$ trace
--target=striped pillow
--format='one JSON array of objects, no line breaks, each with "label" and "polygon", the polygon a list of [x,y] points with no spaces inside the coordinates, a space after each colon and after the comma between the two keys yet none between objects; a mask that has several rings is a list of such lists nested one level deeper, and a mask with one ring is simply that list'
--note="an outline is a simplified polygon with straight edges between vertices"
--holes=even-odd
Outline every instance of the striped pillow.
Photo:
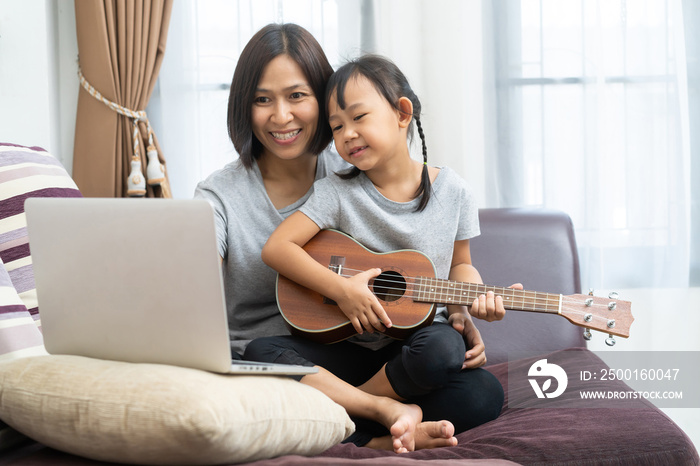
[{"label": "striped pillow", "polygon": [[43,345],[43,338],[31,315],[17,293],[3,264],[0,259],[0,360],[13,359],[21,357],[47,354]]},{"label": "striped pillow", "polygon": [[81,195],[76,185],[59,161],[43,149],[38,147],[26,147],[13,144],[0,143],[0,258],[4,263],[15,290],[34,319],[40,326],[37,300],[24,211],[24,201],[30,197],[80,197]]}]

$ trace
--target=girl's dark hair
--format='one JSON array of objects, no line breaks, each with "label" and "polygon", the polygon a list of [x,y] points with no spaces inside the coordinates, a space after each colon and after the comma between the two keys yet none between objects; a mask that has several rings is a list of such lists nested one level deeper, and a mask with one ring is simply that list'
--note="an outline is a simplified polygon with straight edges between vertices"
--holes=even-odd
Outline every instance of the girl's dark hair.
[{"label": "girl's dark hair", "polygon": [[253,36],[242,51],[232,79],[228,103],[227,125],[229,136],[245,167],[249,169],[262,153],[262,145],[252,132],[252,108],[258,83],[267,64],[279,55],[286,54],[300,66],[314,93],[319,105],[319,119],[316,131],[308,149],[312,154],[319,154],[330,144],[332,134],[327,121],[327,106],[324,99],[326,82],[334,71],[321,47],[314,37],[305,29],[295,24],[270,24],[264,27]]},{"label": "girl's dark hair", "polygon": [[[329,80],[326,89],[325,99],[327,103],[333,94],[341,109],[345,109],[346,105],[344,94],[347,82],[351,79],[355,79],[359,76],[363,76],[370,81],[378,92],[395,108],[400,112],[399,101],[402,96],[407,98],[413,103],[413,114],[408,129],[409,141],[413,135],[412,130],[414,120],[422,144],[423,166],[420,184],[414,196],[421,198],[416,211],[424,210],[431,196],[431,185],[427,163],[427,149],[420,117],[422,107],[419,99],[410,86],[406,77],[392,61],[382,56],[367,54],[345,64],[334,73]],[[344,180],[356,177],[361,172],[357,167],[353,167],[350,171],[339,174]]]}]

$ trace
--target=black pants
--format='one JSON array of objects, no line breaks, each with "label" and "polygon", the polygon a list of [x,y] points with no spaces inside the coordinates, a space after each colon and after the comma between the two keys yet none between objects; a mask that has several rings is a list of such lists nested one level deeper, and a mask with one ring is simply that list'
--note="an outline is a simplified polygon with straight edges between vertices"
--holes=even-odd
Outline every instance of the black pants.
[{"label": "black pants", "polygon": [[[437,323],[419,330],[406,340],[394,342],[380,350],[374,351],[346,341],[328,345],[293,336],[266,337],[253,340],[246,349],[244,359],[257,361],[320,366],[352,385],[358,386],[367,381],[386,364],[386,373],[393,390],[408,402],[421,406],[424,421],[450,420],[458,433],[495,419],[500,414],[504,397],[503,390],[498,380],[490,373],[484,369],[460,370],[466,350],[462,336],[447,324]],[[388,435],[388,430],[377,422],[355,418],[356,432],[345,440],[361,447],[375,437]]]}]

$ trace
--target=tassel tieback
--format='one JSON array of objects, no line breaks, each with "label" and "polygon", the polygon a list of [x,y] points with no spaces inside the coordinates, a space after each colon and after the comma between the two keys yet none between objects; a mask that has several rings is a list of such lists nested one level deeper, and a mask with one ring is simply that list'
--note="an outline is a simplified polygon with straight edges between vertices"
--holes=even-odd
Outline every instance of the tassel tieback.
[{"label": "tassel tieback", "polygon": [[[116,112],[131,119],[133,124],[133,155],[131,159],[131,170],[127,180],[127,195],[131,197],[141,197],[146,195],[146,178],[150,186],[165,185],[165,166],[159,161],[158,152],[153,142],[154,133],[144,110],[135,111],[122,106],[107,99],[88,82],[79,67],[78,73],[82,87],[92,96]],[[144,122],[147,127],[149,144],[146,150],[148,161],[146,169],[146,177],[144,177],[141,162],[139,141],[140,137],[139,122]]]}]

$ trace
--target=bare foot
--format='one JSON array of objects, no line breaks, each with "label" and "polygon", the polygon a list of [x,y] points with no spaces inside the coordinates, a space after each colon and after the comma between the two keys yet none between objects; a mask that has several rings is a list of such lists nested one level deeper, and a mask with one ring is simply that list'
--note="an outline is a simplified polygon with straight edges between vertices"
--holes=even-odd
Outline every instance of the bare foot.
[{"label": "bare foot", "polygon": [[438,421],[434,422],[422,422],[418,425],[414,436],[415,440],[415,449],[426,449],[443,447],[456,446],[458,441],[454,434],[455,430],[453,424],[448,421]]},{"label": "bare foot", "polygon": [[[417,424],[414,435],[415,442],[414,446],[416,450],[444,447],[456,446],[458,442],[454,434],[454,426],[448,421],[431,422],[422,422]],[[371,448],[387,450],[391,451],[394,450],[394,439],[390,436],[376,437],[364,446]],[[403,453],[409,451],[405,446],[400,452]]]},{"label": "bare foot", "polygon": [[393,450],[397,453],[404,453],[415,450],[416,444],[416,438],[417,426],[421,423],[422,417],[422,410],[417,405],[400,403],[404,408],[403,412],[399,416],[394,418],[394,422],[390,425],[390,432],[392,439]]}]

